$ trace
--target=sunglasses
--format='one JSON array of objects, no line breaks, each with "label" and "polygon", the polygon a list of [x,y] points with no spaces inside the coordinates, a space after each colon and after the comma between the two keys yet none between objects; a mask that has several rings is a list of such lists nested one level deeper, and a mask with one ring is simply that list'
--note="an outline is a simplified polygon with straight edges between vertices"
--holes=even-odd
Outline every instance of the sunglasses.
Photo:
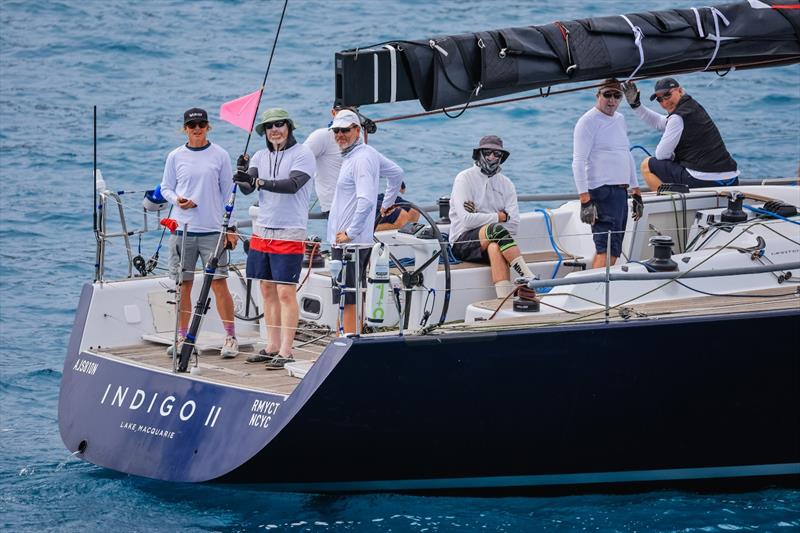
[{"label": "sunglasses", "polygon": [[494,155],[497,159],[502,159],[505,154],[503,151],[497,150],[485,149],[481,151],[481,152],[484,157],[489,157],[490,155]]},{"label": "sunglasses", "polygon": [[668,91],[663,94],[664,95],[656,96],[655,100],[660,103],[670,98],[672,94],[672,91]]},{"label": "sunglasses", "polygon": [[613,98],[618,100],[622,98],[623,94],[621,92],[615,91],[606,91],[601,93],[602,96],[607,99]]},{"label": "sunglasses", "polygon": [[205,121],[200,121],[198,122],[189,122],[185,124],[185,127],[189,129],[194,129],[198,127],[202,129],[207,127],[209,122]]},{"label": "sunglasses", "polygon": [[264,123],[263,126],[264,126],[264,130],[269,130],[273,128],[280,128],[287,124],[287,120],[279,120],[277,121]]},{"label": "sunglasses", "polygon": [[332,130],[334,134],[337,134],[341,133],[346,134],[350,132],[353,128],[353,126],[349,126],[351,127],[346,127],[342,128],[336,127],[331,128],[331,132]]}]

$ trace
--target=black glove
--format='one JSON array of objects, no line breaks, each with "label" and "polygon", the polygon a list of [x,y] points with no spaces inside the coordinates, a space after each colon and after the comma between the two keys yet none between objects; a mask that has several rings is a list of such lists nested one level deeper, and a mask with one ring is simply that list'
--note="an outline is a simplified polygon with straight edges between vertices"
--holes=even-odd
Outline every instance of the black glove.
[{"label": "black glove", "polygon": [[469,213],[476,213],[477,211],[476,207],[474,203],[474,202],[467,200],[469,201],[465,201],[463,205],[465,210]]},{"label": "black glove", "polygon": [[236,164],[237,170],[242,171],[246,171],[249,167],[249,159],[250,159],[248,154],[243,154],[238,156]]},{"label": "black glove", "polygon": [[641,105],[640,98],[640,93],[634,82],[629,82],[623,85],[623,91],[627,101],[632,109],[636,109]]},{"label": "black glove", "polygon": [[239,188],[243,194],[248,195],[252,193],[256,188],[256,178],[248,173],[240,170],[239,169],[233,177],[234,183],[239,186]]},{"label": "black glove", "polygon": [[580,216],[581,221],[585,223],[590,225],[594,225],[598,217],[597,207],[591,199],[585,203],[581,203]]},{"label": "black glove", "polygon": [[632,217],[634,221],[638,221],[642,216],[644,211],[644,207],[642,198],[640,194],[635,193],[631,195],[632,201],[631,207]]}]

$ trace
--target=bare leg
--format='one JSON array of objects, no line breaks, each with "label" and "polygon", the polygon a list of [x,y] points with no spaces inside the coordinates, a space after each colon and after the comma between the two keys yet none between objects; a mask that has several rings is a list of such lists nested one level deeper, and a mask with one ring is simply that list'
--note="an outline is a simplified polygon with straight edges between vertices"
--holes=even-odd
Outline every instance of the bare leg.
[{"label": "bare leg", "polygon": [[267,331],[267,335],[265,351],[269,353],[278,352],[281,336],[281,325],[279,303],[278,295],[274,283],[266,281],[261,281],[260,286],[263,300],[264,318]]},{"label": "bare leg", "polygon": [[284,357],[292,356],[292,347],[299,318],[299,308],[296,295],[296,285],[289,283],[274,283],[280,305],[280,310],[281,338],[279,354]]},{"label": "bare leg", "polygon": [[[593,261],[592,268],[601,268],[605,267],[607,254],[605,253],[597,253]],[[611,258],[610,264],[613,265],[615,264],[618,258],[613,256]]]},{"label": "bare leg", "polygon": [[180,288],[181,293],[180,306],[179,329],[184,331],[188,330],[189,323],[192,312],[191,295],[193,284],[193,280],[183,281],[183,282]]},{"label": "bare leg", "polygon": [[642,175],[651,191],[655,191],[662,184],[662,180],[657,176],[649,170],[649,163],[650,157],[646,157],[642,162],[640,168]]},{"label": "bare leg", "polygon": [[492,280],[495,284],[499,281],[508,281],[510,278],[509,269],[502,252],[501,252],[497,243],[490,243],[487,248],[487,252],[489,256],[491,270]]},{"label": "bare leg", "polygon": [[345,304],[343,314],[343,321],[344,323],[343,328],[345,333],[356,333],[355,304]]},{"label": "bare leg", "polygon": [[228,288],[226,279],[217,279],[212,281],[211,288],[213,291],[216,302],[218,313],[224,325],[228,326],[233,325],[234,321],[233,300]]}]

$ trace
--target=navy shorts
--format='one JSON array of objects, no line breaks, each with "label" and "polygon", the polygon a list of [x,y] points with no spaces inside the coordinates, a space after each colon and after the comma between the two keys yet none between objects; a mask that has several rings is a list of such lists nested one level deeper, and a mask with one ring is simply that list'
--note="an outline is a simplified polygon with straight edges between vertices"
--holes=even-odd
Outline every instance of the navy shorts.
[{"label": "navy shorts", "polygon": [[[381,193],[378,196],[376,211],[377,224],[391,223],[389,224],[394,224],[402,211],[409,211],[413,208],[407,205],[398,205],[397,209],[385,216],[381,217],[380,214],[381,205],[385,194]],[[398,195],[394,204],[401,204],[407,201]]]},{"label": "navy shorts", "polygon": [[597,253],[607,253],[608,231],[612,231],[611,238],[611,257],[621,257],[622,245],[628,217],[627,186],[615,185],[604,185],[588,191],[591,199],[597,207],[598,215],[596,222],[592,227],[593,237]]},{"label": "navy shorts", "polygon": [[728,186],[738,185],[738,176],[728,180],[701,180],[694,177],[688,172],[686,168],[671,160],[661,160],[651,157],[648,161],[648,169],[660,179],[663,183],[678,183],[687,185],[690,189],[707,187]]},{"label": "navy shorts", "polygon": [[490,262],[487,251],[481,249],[479,234],[482,226],[466,231],[459,235],[453,243],[451,248],[454,256],[461,261],[489,264]]},{"label": "navy shorts", "polygon": [[266,229],[265,234],[273,238],[265,238],[254,235],[251,239],[246,264],[246,274],[248,278],[287,283],[298,283],[304,255],[304,242],[300,240],[288,240],[287,235],[295,238],[305,234],[304,230],[278,230]]},{"label": "navy shorts", "polygon": [[[366,284],[367,271],[372,248],[370,247],[358,248],[359,264],[359,275],[362,291]],[[345,264],[343,269],[346,288],[355,288],[355,261],[349,261]],[[343,249],[335,245],[332,249],[331,260],[342,260]],[[345,304],[351,305],[356,303],[355,292],[345,292]],[[332,293],[333,303],[338,305],[340,296],[340,291],[338,287],[332,285]],[[341,273],[339,282],[341,283]]]}]

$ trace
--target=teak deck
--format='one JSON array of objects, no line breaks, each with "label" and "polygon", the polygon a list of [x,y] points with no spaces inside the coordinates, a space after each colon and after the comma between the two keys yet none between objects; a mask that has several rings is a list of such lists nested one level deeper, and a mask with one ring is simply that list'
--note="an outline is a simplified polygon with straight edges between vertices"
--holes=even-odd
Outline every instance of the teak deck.
[{"label": "teak deck", "polygon": [[[616,322],[627,320],[650,320],[658,318],[752,312],[756,311],[800,309],[800,294],[795,284],[780,287],[739,293],[736,294],[753,296],[745,298],[738,296],[705,296],[641,304],[634,303],[625,306],[629,311],[626,318],[620,310],[612,308],[609,317],[609,321]],[[216,351],[201,353],[198,358],[201,374],[181,374],[185,378],[274,393],[288,396],[300,382],[299,378],[289,376],[286,370],[266,370],[265,364],[248,364],[245,360],[263,346],[257,345],[254,352],[242,352],[234,359],[222,359]],[[435,335],[543,326],[567,323],[602,323],[605,319],[605,311],[601,308],[572,314],[533,314],[525,317],[507,318],[481,322],[449,324],[434,331]],[[162,372],[172,373],[172,359],[166,355],[164,345],[144,341],[140,344],[106,349],[96,353],[101,356]],[[293,352],[297,361],[315,361],[332,337],[310,341],[297,341]],[[500,304],[500,299],[481,302],[476,305],[493,310]],[[503,304],[503,308],[510,308],[512,302],[508,301]],[[546,305],[546,297],[541,305]]]}]

